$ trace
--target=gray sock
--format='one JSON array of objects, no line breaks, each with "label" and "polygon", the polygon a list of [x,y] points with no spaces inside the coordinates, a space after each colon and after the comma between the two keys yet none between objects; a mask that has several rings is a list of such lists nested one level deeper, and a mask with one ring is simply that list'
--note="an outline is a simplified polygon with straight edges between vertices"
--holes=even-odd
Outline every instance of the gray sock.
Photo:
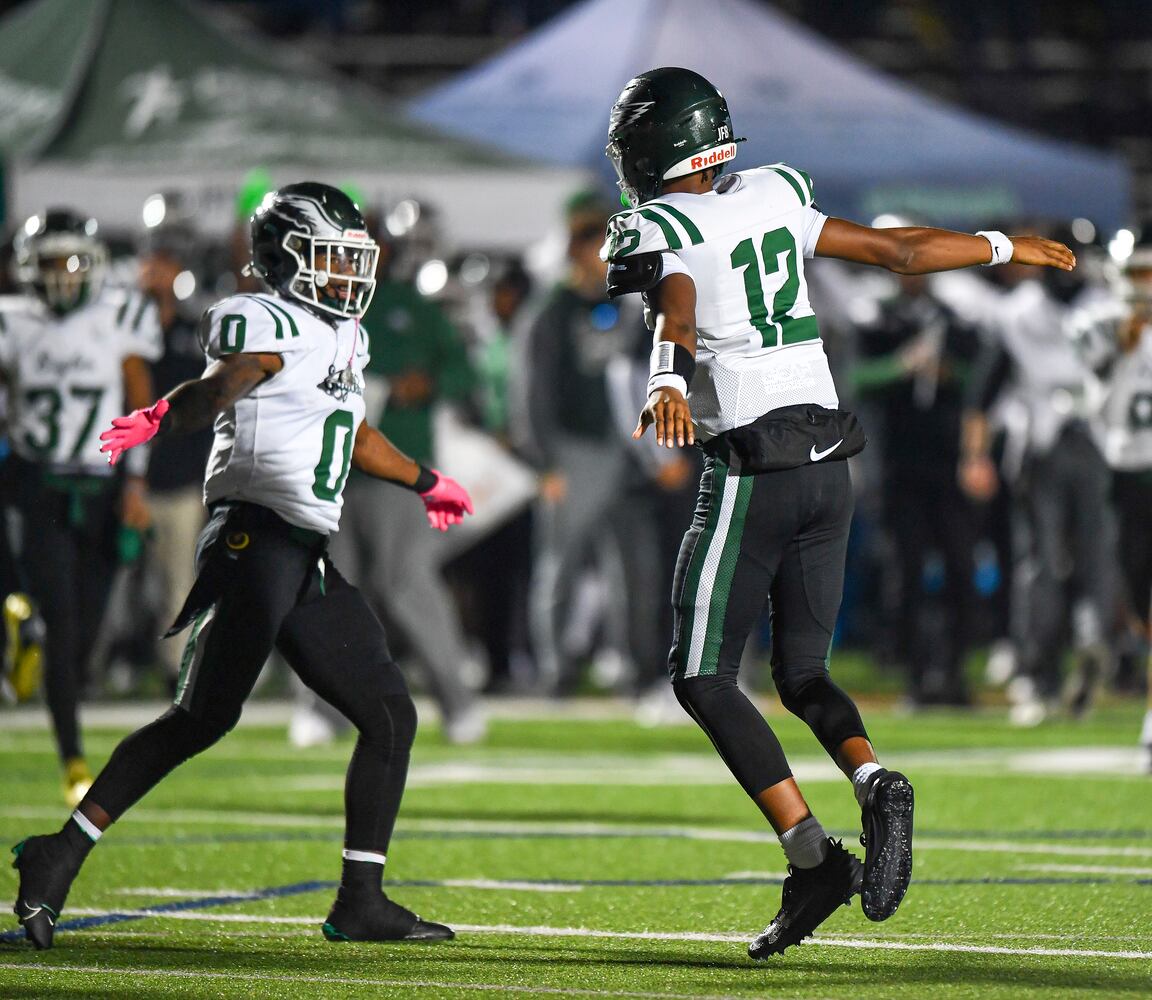
[{"label": "gray sock", "polygon": [[821,864],[827,855],[828,849],[828,837],[822,826],[815,817],[810,816],[778,837],[789,864],[797,868],[814,868]]}]

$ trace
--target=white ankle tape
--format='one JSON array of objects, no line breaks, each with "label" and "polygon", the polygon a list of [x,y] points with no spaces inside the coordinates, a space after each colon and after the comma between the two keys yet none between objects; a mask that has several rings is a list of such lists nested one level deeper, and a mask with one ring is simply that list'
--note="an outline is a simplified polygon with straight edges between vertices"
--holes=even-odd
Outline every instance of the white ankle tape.
[{"label": "white ankle tape", "polygon": [[72,814],[72,818],[88,837],[94,842],[98,841],[104,832],[97,827],[78,809]]},{"label": "white ankle tape", "polygon": [[342,856],[344,860],[373,863],[380,864],[382,867],[386,862],[386,855],[375,852],[362,851],[343,849]]}]

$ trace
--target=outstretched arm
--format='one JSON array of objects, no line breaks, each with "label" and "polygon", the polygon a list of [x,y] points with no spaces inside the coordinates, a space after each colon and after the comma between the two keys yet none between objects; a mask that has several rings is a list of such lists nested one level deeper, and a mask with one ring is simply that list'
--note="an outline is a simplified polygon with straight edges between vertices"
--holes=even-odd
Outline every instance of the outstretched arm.
[{"label": "outstretched arm", "polygon": [[367,474],[411,489],[419,494],[424,503],[430,525],[442,531],[462,521],[465,513],[472,514],[473,506],[467,491],[451,478],[418,463],[401,452],[382,433],[361,421],[354,442],[352,456],[352,466]]},{"label": "outstretched arm", "polygon": [[134,410],[126,416],[113,418],[112,427],[100,434],[101,451],[108,454],[109,464],[115,464],[124,451],[148,441],[159,432],[187,433],[210,426],[216,416],[282,368],[283,362],[279,354],[237,353],[222,357],[211,365],[200,379],[183,383],[151,406]]},{"label": "outstretched arm", "polygon": [[[875,229],[837,218],[829,218],[822,230],[815,248],[816,257],[828,257],[879,266],[900,274],[921,274],[986,264],[993,260],[990,241],[983,236],[923,227],[907,227]],[[1021,264],[1049,266],[1072,271],[1077,260],[1067,247],[1055,241],[1033,236],[1011,237],[1013,261]]]},{"label": "outstretched arm", "polygon": [[280,371],[284,362],[279,354],[237,353],[223,356],[209,367],[200,379],[184,383],[172,390],[165,398],[169,405],[161,426],[162,433],[188,433],[210,427],[217,416],[268,378]]}]

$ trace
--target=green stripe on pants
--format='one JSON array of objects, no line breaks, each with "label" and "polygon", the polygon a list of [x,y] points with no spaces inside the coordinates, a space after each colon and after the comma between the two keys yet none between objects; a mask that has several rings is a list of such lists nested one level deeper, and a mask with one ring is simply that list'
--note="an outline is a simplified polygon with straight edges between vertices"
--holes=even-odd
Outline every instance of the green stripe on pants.
[{"label": "green stripe on pants", "polygon": [[727,519],[727,528],[712,587],[708,607],[706,629],[697,672],[702,675],[716,675],[722,641],[729,597],[736,567],[740,556],[745,520],[755,479],[752,475],[735,477],[736,491],[731,514]]},{"label": "green stripe on pants", "polygon": [[710,474],[708,482],[709,507],[704,526],[694,539],[687,567],[682,577],[674,583],[673,603],[678,613],[678,626],[674,641],[673,660],[675,664],[675,676],[682,676],[686,665],[688,646],[694,625],[696,597],[701,573],[709,542],[714,533],[720,510],[720,498],[729,468],[720,460],[708,457],[706,469]]},{"label": "green stripe on pants", "polygon": [[215,604],[199,614],[194,621],[182,655],[180,669],[174,701],[177,706],[188,707],[184,704],[186,695],[190,697],[196,674],[203,656],[203,644],[200,640],[203,632],[214,616]]}]

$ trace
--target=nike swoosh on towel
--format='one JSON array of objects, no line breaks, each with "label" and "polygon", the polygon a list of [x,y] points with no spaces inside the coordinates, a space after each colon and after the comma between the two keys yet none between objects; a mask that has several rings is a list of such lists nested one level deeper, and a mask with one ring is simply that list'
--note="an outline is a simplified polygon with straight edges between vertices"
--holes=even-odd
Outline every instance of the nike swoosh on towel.
[{"label": "nike swoosh on towel", "polygon": [[827,456],[836,450],[844,439],[840,439],[830,447],[819,452],[814,444],[810,452],[810,461],[816,462]]}]

